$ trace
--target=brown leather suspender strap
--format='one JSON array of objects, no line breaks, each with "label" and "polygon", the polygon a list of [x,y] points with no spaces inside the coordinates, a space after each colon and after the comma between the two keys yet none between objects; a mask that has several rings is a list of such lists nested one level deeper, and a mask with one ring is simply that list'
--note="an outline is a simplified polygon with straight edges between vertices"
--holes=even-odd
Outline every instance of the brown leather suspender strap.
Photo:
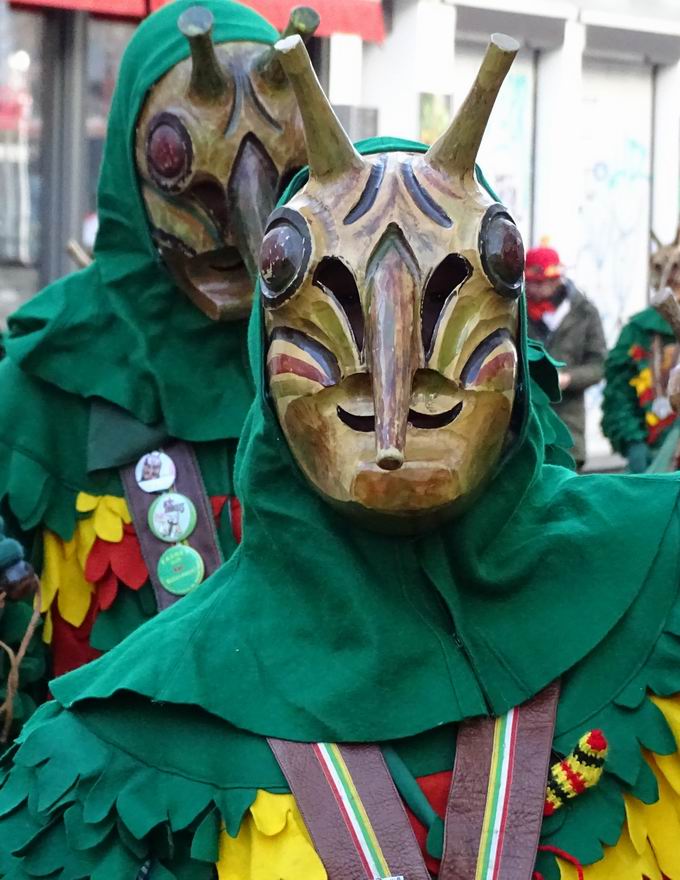
[{"label": "brown leather suspender strap", "polygon": [[355,745],[311,744],[269,739],[269,743],[288,781],[306,825],[330,880],[385,880],[389,878],[408,880],[429,880],[429,875],[414,834],[379,747],[372,745]]},{"label": "brown leather suspender strap", "polygon": [[[202,556],[206,577],[213,573],[223,562],[215,527],[211,504],[205,489],[197,460],[193,448],[186,442],[175,440],[163,445],[163,451],[170,456],[176,468],[174,490],[190,499],[196,510],[196,526],[185,542]],[[157,496],[142,489],[137,482],[134,463],[120,468],[120,473],[126,498],[144,559],[155,594],[159,611],[163,610],[178,600],[182,596],[165,589],[158,576],[158,563],[163,554],[171,545],[155,536],[149,527],[148,520],[149,511]]]},{"label": "brown leather suspender strap", "polygon": [[553,683],[536,696],[499,719],[483,718],[461,725],[458,735],[451,790],[447,808],[444,852],[439,877],[443,880],[531,880],[540,835],[559,690],[559,683]]},{"label": "brown leather suspender strap", "polygon": [[[531,880],[540,834],[559,689],[554,683],[531,700],[500,718],[474,719],[459,726],[452,783],[445,821],[445,844],[438,880]],[[415,837],[378,745],[305,744],[272,739],[268,740],[285,775],[330,880],[374,880],[386,877],[400,877],[404,880],[426,880],[429,876]]]}]

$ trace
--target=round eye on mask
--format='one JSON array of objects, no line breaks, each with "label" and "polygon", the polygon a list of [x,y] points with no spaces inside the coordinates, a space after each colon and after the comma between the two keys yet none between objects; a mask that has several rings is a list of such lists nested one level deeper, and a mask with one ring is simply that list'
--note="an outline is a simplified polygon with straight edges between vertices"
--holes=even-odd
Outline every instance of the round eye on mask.
[{"label": "round eye on mask", "polygon": [[491,205],[482,221],[479,242],[479,249],[484,271],[497,292],[501,295],[510,298],[517,298],[521,291],[524,275],[525,258],[523,241],[516,225],[504,207],[500,205]]},{"label": "round eye on mask", "polygon": [[154,181],[161,189],[172,192],[179,189],[191,172],[193,153],[191,137],[183,124],[175,115],[168,113],[161,113],[153,120],[150,126],[146,144],[146,155],[149,172]]},{"label": "round eye on mask", "polygon": [[260,250],[260,277],[263,306],[270,308],[278,306],[290,297],[298,288],[306,271],[311,251],[311,241],[308,229],[301,215],[282,207],[275,211],[271,216]]}]

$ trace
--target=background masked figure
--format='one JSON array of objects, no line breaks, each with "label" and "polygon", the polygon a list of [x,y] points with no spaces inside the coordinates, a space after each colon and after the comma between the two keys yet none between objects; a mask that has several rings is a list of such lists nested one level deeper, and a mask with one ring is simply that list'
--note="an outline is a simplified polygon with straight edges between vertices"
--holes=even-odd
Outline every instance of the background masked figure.
[{"label": "background masked figure", "polygon": [[[526,880],[577,876],[576,861],[590,878],[680,877],[678,816],[680,649],[679,481],[665,477],[580,476],[556,464],[563,435],[546,402],[557,390],[557,371],[525,333],[522,242],[513,220],[475,173],[474,160],[491,107],[518,45],[497,36],[470,94],[446,134],[432,147],[381,139],[353,148],[323,96],[299,40],[284,40],[280,50],[303,112],[311,169],[296,179],[269,220],[261,254],[261,307],[254,309],[248,342],[258,390],[243,431],[236,474],[246,522],[243,541],[227,565],[185,599],[141,628],[107,656],[53,683],[54,701],[41,708],[2,767],[6,775],[0,794],[0,874],[8,880],[58,876],[115,880],[140,876],[210,880],[216,865],[221,880],[335,880],[429,876]],[[535,396],[531,376],[544,388]]]},{"label": "background masked figure", "polygon": [[[111,647],[144,620],[188,591],[232,552],[240,530],[240,513],[233,497],[232,472],[235,447],[253,392],[245,350],[246,322],[264,223],[286,181],[305,162],[304,139],[294,96],[273,53],[278,32],[253,11],[229,0],[206,0],[200,7],[178,0],[147,19],[135,33],[123,59],[113,103],[98,196],[100,225],[91,266],[48,287],[12,317],[0,382],[0,492],[9,530],[22,534],[39,561],[46,641],[52,641],[54,674],[60,674]],[[304,9],[291,27],[311,32],[315,15]],[[155,480],[146,479],[145,468],[150,462],[157,471]]]},{"label": "background masked figure", "polygon": [[[632,317],[622,330],[616,344],[607,357],[605,368],[606,387],[604,391],[602,429],[616,451],[627,457],[630,471],[634,473],[644,472],[651,464],[654,470],[669,471],[678,468],[677,449],[680,432],[673,428],[676,418],[667,397],[667,385],[670,372],[678,360],[677,340],[670,326],[656,309],[649,307]],[[668,246],[659,246],[650,259],[650,285],[654,291],[669,287],[680,297],[680,229],[676,240]]]}]

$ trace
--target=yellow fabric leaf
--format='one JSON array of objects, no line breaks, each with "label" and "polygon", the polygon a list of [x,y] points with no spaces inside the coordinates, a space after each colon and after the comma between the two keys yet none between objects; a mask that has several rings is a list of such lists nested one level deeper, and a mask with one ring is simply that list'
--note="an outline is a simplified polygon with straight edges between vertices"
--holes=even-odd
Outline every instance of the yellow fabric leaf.
[{"label": "yellow fabric leaf", "polygon": [[652,763],[652,767],[658,780],[660,795],[659,799],[656,803],[646,807],[647,819],[647,831],[649,840],[661,870],[665,875],[673,880],[680,878],[680,798],[670,785],[660,768]]},{"label": "yellow fabric leaf", "polygon": [[80,491],[76,499],[76,510],[81,513],[84,513],[94,511],[98,502],[98,497]]},{"label": "yellow fabric leaf", "polygon": [[59,572],[61,568],[61,560],[64,554],[61,539],[53,532],[45,530],[43,534],[43,568],[41,576],[41,612],[45,612],[50,607],[58,589],[59,581]]},{"label": "yellow fabric leaf", "polygon": [[629,835],[632,843],[637,853],[641,855],[645,852],[648,846],[647,823],[646,818],[645,805],[636,798],[628,797],[624,798],[626,817],[626,822]]},{"label": "yellow fabric leaf", "polygon": [[637,376],[632,378],[629,383],[636,391],[639,396],[645,391],[652,387],[652,376],[650,368],[644,368]]},{"label": "yellow fabric leaf", "polygon": [[[652,700],[662,712],[680,749],[680,697],[666,698],[652,697]],[[667,756],[655,755],[654,758],[660,770],[676,793],[680,795],[680,761],[677,754]]]},{"label": "yellow fabric leaf", "polygon": [[292,795],[276,794],[260,791],[245,818],[237,837],[232,838],[223,830],[220,837],[220,855],[217,867],[219,880],[314,880],[327,880],[326,871],[312,843]]},{"label": "yellow fabric leaf", "polygon": [[[623,832],[616,846],[606,848],[604,858],[590,866],[584,867],[583,875],[585,880],[644,880],[663,880],[651,848],[648,844],[643,855],[637,854],[625,826]],[[561,880],[577,880],[578,873],[575,867],[562,860],[558,860]]]},{"label": "yellow fabric leaf", "polygon": [[[77,510],[82,513],[92,513],[93,527],[96,536],[111,543],[119,543],[123,537],[123,525],[131,523],[131,517],[125,499],[111,495],[95,496],[80,492],[77,498],[76,505]],[[89,521],[85,518],[81,523]]]},{"label": "yellow fabric leaf", "polygon": [[48,610],[56,598],[60,615],[69,623],[77,627],[82,624],[88,611],[94,589],[93,585],[85,578],[84,567],[95,540],[94,530],[87,519],[78,523],[72,540],[64,541],[51,531],[45,530],[43,534],[44,556],[44,564],[41,577],[42,611]]},{"label": "yellow fabric leaf", "polygon": [[80,492],[76,500],[76,510],[82,514],[91,514],[78,520],[73,536],[69,541],[64,541],[51,531],[45,530],[43,534],[44,562],[41,578],[41,611],[47,614],[43,635],[45,641],[50,643],[52,636],[52,624],[50,609],[56,598],[60,615],[72,625],[78,627],[83,623],[89,609],[94,587],[86,578],[84,572],[89,555],[97,537],[114,544],[123,540],[123,524],[131,523],[131,519],[125,499],[114,496],[95,496]]},{"label": "yellow fabric leaf", "polygon": [[[584,868],[584,880],[662,880],[664,875],[671,880],[680,880],[680,751],[668,756],[662,756],[646,752],[645,757],[657,780],[659,788],[659,799],[653,804],[647,805],[629,795],[625,796],[626,821],[619,841],[615,846],[605,848],[604,857],[598,862]],[[650,697],[666,718],[680,750],[680,694],[669,698]],[[578,871],[572,866],[558,859],[561,880],[576,880]]]},{"label": "yellow fabric leaf", "polygon": [[43,619],[42,637],[44,642],[47,644],[51,644],[53,635],[53,626],[51,610],[48,609]]}]

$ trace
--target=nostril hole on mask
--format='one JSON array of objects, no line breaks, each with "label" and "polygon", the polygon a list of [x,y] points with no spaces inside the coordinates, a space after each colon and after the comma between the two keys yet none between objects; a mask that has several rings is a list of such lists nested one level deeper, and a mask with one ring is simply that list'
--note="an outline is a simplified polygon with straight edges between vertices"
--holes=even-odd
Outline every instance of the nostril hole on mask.
[{"label": "nostril hole on mask", "polygon": [[435,268],[426,284],[422,300],[421,311],[421,328],[423,347],[427,357],[431,356],[436,328],[444,308],[452,297],[457,294],[460,287],[472,274],[472,269],[469,262],[459,254],[449,254]]},{"label": "nostril hole on mask", "polygon": [[313,283],[334,299],[344,312],[350,325],[358,350],[362,351],[364,343],[364,319],[362,306],[356,282],[350,269],[339,259],[335,257],[324,257],[320,262],[314,274]]}]

